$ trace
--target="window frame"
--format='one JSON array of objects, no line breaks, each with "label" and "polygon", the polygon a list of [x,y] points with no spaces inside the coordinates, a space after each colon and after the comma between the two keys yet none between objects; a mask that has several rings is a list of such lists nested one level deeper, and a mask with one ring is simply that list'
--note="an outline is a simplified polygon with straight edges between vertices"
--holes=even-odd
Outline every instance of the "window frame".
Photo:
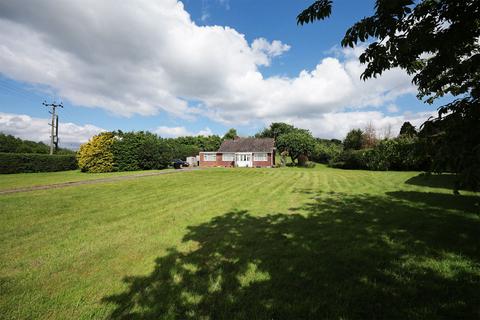
[{"label": "window frame", "polygon": [[[235,153],[228,152],[226,153],[222,153],[222,161],[229,162],[235,161]],[[229,158],[224,157],[227,156],[226,155],[231,157]]]},{"label": "window frame", "polygon": [[[264,162],[268,161],[268,154],[267,152],[263,152],[261,153],[254,153],[254,161]],[[262,155],[262,157],[258,157],[261,155]]]},{"label": "window frame", "polygon": [[[216,160],[216,153],[203,153],[203,161],[208,162],[215,162]],[[209,156],[213,158],[214,159],[210,159]]]}]

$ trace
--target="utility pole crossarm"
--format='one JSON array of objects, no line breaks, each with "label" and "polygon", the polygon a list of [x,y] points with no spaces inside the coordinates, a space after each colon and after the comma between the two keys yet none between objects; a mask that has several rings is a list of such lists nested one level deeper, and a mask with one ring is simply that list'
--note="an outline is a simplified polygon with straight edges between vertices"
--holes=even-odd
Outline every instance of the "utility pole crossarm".
[{"label": "utility pole crossarm", "polygon": [[47,104],[46,101],[41,104],[52,109],[52,110],[48,112],[52,115],[51,122],[50,127],[51,125],[51,130],[50,151],[50,155],[52,155],[54,150],[54,145],[56,150],[57,148],[58,150],[58,115],[56,115],[56,108],[61,107],[59,108],[63,108],[63,104],[62,103],[58,104],[54,103]]}]

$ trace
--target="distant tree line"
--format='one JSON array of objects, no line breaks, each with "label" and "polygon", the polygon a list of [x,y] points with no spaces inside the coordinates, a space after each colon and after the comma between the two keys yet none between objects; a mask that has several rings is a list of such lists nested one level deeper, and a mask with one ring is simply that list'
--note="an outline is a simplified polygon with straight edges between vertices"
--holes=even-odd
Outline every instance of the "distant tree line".
[{"label": "distant tree line", "polygon": [[[13,136],[2,133],[0,133],[0,152],[7,153],[21,153],[48,154],[50,150],[48,145],[42,142],[37,142],[26,140],[21,139]],[[75,152],[71,150],[62,148],[58,148],[55,153],[58,154],[75,154]]]}]

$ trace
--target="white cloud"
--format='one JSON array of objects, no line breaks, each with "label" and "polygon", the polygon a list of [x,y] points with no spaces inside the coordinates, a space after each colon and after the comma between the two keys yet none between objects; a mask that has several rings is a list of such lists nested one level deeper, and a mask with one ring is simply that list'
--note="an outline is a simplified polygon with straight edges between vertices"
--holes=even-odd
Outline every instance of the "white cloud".
[{"label": "white cloud", "polygon": [[211,129],[207,127],[199,131],[195,134],[193,135],[196,136],[198,135],[203,136],[208,136],[213,135],[213,133]]},{"label": "white cloud", "polygon": [[393,136],[398,135],[402,124],[407,121],[418,128],[431,116],[437,115],[435,111],[412,113],[406,113],[396,116],[388,116],[379,111],[353,111],[351,112],[339,112],[327,113],[310,119],[292,118],[279,119],[279,121],[284,121],[288,123],[295,123],[298,127],[309,129],[316,137],[343,139],[350,130],[357,128],[364,129],[367,125],[372,124],[376,130],[378,135],[382,135],[385,130],[390,128]]},{"label": "white cloud", "polygon": [[196,136],[200,135],[207,136],[214,134],[213,133],[210,128],[207,127],[197,132],[190,132],[186,127],[182,126],[171,127],[165,126],[160,126],[153,130],[153,131],[159,135],[163,137],[170,137],[191,136]]},{"label": "white cloud", "polygon": [[104,108],[114,113],[127,116],[134,114],[151,115],[163,110],[180,117],[192,112],[185,99],[204,100],[217,91],[230,91],[226,84],[250,72],[257,72],[257,64],[266,64],[285,47],[279,42],[275,42],[261,50],[253,50],[242,34],[229,27],[211,26],[198,26],[193,22],[181,3],[174,0],[152,1],[98,1],[63,1],[47,0],[40,2],[33,0],[20,0],[12,2],[2,1],[0,5],[0,72],[11,78],[31,83],[41,83],[55,88],[59,95],[79,105]]},{"label": "white cloud", "polygon": [[202,20],[200,21],[206,22],[210,17],[210,15],[207,11],[203,11],[200,19]]},{"label": "white cloud", "polygon": [[[50,141],[50,128],[47,123],[50,123],[50,119],[42,118],[36,118],[21,114],[0,113],[0,132],[13,135],[20,138],[35,141],[41,141],[47,143]],[[65,123],[59,122],[59,140],[60,146],[69,147],[75,147],[82,143],[87,142],[92,136],[106,130],[90,124],[83,125],[79,125],[72,123]]]},{"label": "white cloud", "polygon": [[390,104],[387,106],[387,110],[392,113],[395,113],[399,111],[399,109],[397,105],[393,104]]},{"label": "white cloud", "polygon": [[[385,72],[381,77],[365,82],[359,79],[364,68],[357,60],[362,48],[336,50],[334,57],[323,58],[313,70],[303,70],[293,77],[274,76],[264,77],[260,71],[259,66],[269,66],[272,60],[290,49],[288,45],[276,40],[270,42],[263,38],[255,39],[250,45],[242,34],[230,27],[197,25],[184,9],[183,4],[174,0],[151,1],[147,0],[116,1],[112,0],[56,1],[17,0],[0,2],[0,73],[17,80],[50,86],[58,91],[58,95],[78,105],[102,108],[123,116],[138,114],[147,116],[156,114],[162,110],[178,117],[194,117],[201,113],[218,122],[237,125],[255,122],[266,122],[279,118],[294,118],[301,122],[313,119],[326,119],[328,114],[339,114],[348,108],[356,110],[370,106],[379,106],[391,103],[400,95],[416,92],[406,72],[396,69]],[[199,101],[194,106],[187,101]]]},{"label": "white cloud", "polygon": [[230,5],[229,0],[218,0],[214,1],[206,0],[202,0],[201,16],[200,20],[205,23],[210,17],[211,16],[209,11],[211,6],[211,1],[214,4],[224,8],[225,10],[229,10],[230,9]]},{"label": "white cloud", "polygon": [[270,65],[271,58],[278,56],[289,50],[291,46],[284,44],[280,41],[276,40],[270,42],[264,38],[258,38],[253,41],[251,47],[254,53],[258,55],[257,64],[266,66]]}]

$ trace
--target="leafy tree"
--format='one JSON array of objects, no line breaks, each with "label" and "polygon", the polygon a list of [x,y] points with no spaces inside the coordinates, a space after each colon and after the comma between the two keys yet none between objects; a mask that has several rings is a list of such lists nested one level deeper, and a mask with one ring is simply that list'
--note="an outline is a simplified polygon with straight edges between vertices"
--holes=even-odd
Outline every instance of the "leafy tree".
[{"label": "leafy tree", "polygon": [[187,157],[194,156],[198,155],[200,151],[201,151],[199,147],[195,145],[192,145],[182,144],[175,141],[171,141],[169,144],[171,148],[172,152],[172,159],[180,159],[185,160]]},{"label": "leafy tree", "polygon": [[275,123],[271,123],[269,127],[264,129],[259,133],[258,132],[255,136],[258,138],[272,138],[276,140],[281,135],[289,133],[297,129],[292,125],[286,123],[278,122],[273,122]]},{"label": "leafy tree", "polygon": [[102,172],[110,172],[114,170],[114,159],[112,151],[112,147],[115,137],[114,133],[110,132],[104,132],[94,136],[86,143],[81,145],[77,155],[78,164],[81,170],[85,172],[99,173]]},{"label": "leafy tree", "polygon": [[[475,189],[480,186],[480,91],[480,0],[424,0],[420,1],[406,0],[377,0],[374,14],[359,21],[348,29],[342,41],[342,46],[354,47],[358,42],[370,42],[367,48],[360,58],[360,62],[365,63],[366,68],[362,75],[363,79],[375,77],[394,67],[400,67],[413,76],[413,82],[418,88],[418,97],[429,103],[440,97],[447,96],[453,97],[451,102],[439,108],[438,117],[427,121],[429,129],[424,131],[424,139],[430,139],[437,147],[432,151],[434,162],[442,161],[434,166],[439,170],[446,164],[455,172],[459,173],[462,182],[468,184]],[[302,24],[324,19],[330,16],[332,5],[331,0],[318,0],[297,16],[297,23]]]},{"label": "leafy tree", "polygon": [[225,134],[222,139],[225,140],[231,140],[235,139],[238,135],[236,129],[232,128],[228,130]]},{"label": "leafy tree", "polygon": [[363,131],[360,129],[353,129],[348,132],[348,133],[346,137],[343,142],[344,149],[347,150],[351,149],[354,150],[358,150],[362,148],[363,142]]},{"label": "leafy tree", "polygon": [[[337,140],[335,141],[323,139],[316,139],[315,147],[311,155],[310,159],[316,162],[323,163],[327,163],[336,156],[341,153],[343,149],[341,141]],[[337,143],[337,141],[341,143]]]},{"label": "leafy tree", "polygon": [[[309,157],[314,150],[315,146],[315,140],[312,135],[306,132],[302,131],[292,131],[292,132],[280,135],[277,140],[277,148],[281,153],[287,151],[291,158],[293,163],[295,163],[297,159],[303,159],[306,161],[305,157]],[[303,163],[299,163],[300,165]]]},{"label": "leafy tree", "polygon": [[402,136],[416,136],[417,134],[417,132],[414,126],[409,122],[404,122],[401,127],[399,135]]},{"label": "leafy tree", "polygon": [[167,139],[171,143],[177,143],[185,145],[194,145],[198,147],[200,151],[217,151],[220,146],[223,140],[217,135],[212,135],[210,136],[189,136]]}]

